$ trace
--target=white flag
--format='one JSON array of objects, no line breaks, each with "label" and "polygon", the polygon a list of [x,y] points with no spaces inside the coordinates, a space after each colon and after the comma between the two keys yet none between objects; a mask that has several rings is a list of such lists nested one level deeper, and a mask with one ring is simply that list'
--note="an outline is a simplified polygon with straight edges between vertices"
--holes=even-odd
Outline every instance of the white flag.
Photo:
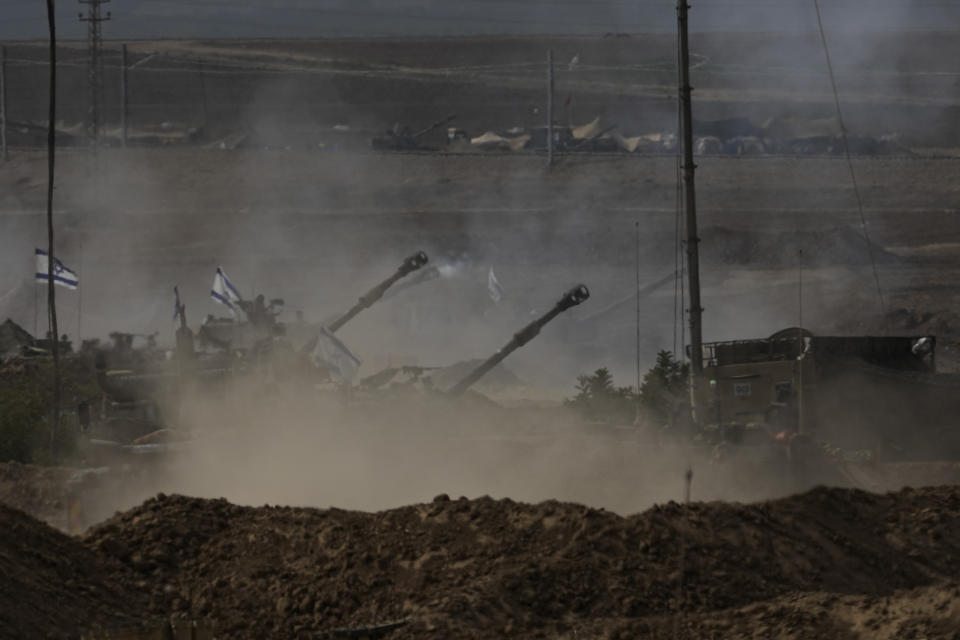
[{"label": "white flag", "polygon": [[493,301],[498,304],[502,298],[504,292],[503,288],[497,279],[491,266],[488,273],[488,293]]},{"label": "white flag", "polygon": [[[78,289],[79,278],[73,271],[69,269],[58,259],[54,257],[53,272],[54,283],[72,290]],[[48,279],[49,262],[47,252],[40,249],[35,249],[36,261],[36,281],[46,283]]]},{"label": "white flag", "polygon": [[361,364],[360,360],[347,348],[345,344],[324,327],[321,327],[320,332],[315,339],[315,343],[311,351],[311,359],[316,366],[328,369],[336,381],[349,384],[353,381]]},{"label": "white flag", "polygon": [[569,64],[569,69],[567,69],[571,71],[576,68],[580,61],[580,58],[579,51],[571,60]]},{"label": "white flag", "polygon": [[238,303],[242,298],[226,276],[222,268],[218,265],[211,293],[211,297],[218,302],[228,307],[232,312],[236,313],[236,308],[235,303]]}]

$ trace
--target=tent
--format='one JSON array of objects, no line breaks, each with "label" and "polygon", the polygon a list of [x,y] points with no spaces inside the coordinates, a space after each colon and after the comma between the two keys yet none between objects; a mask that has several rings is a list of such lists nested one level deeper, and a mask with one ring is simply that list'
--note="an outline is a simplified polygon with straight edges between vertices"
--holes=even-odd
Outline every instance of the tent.
[{"label": "tent", "polygon": [[571,128],[571,133],[574,139],[586,139],[597,135],[601,131],[599,115],[592,121],[584,125]]}]

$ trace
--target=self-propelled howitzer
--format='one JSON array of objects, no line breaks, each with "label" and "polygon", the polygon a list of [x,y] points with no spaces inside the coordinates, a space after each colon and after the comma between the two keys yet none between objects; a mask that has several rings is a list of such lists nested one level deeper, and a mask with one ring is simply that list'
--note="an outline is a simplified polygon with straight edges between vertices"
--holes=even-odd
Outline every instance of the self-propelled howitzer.
[{"label": "self-propelled howitzer", "polygon": [[587,287],[581,284],[567,291],[552,309],[517,332],[509,342],[490,357],[459,382],[448,390],[447,394],[454,397],[459,396],[507,357],[511,353],[526,344],[539,334],[542,328],[561,313],[583,302],[589,298],[589,291]]},{"label": "self-propelled howitzer", "polygon": [[334,333],[361,311],[371,306],[383,297],[387,290],[395,283],[410,273],[419,269],[428,263],[429,259],[426,253],[420,251],[408,257],[404,261],[392,275],[359,298],[358,302],[339,318],[326,327],[329,332]]}]

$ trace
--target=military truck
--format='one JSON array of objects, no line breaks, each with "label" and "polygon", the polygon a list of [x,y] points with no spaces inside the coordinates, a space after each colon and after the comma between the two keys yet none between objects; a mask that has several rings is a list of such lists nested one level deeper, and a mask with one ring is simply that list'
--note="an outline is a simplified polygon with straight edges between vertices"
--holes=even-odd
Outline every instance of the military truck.
[{"label": "military truck", "polygon": [[705,343],[701,352],[703,374],[694,378],[694,403],[697,423],[720,425],[763,425],[767,431],[807,435],[845,451],[868,450],[881,457],[902,460],[960,458],[960,431],[957,427],[960,404],[960,375],[937,372],[935,336],[817,336],[800,328],[790,328],[763,339]]}]

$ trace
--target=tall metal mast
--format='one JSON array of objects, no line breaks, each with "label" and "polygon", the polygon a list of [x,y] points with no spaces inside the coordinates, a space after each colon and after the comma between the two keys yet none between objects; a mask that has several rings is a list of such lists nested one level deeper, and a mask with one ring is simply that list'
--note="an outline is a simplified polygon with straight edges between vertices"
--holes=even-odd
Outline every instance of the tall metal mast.
[{"label": "tall metal mast", "polygon": [[111,16],[109,11],[103,17],[100,5],[111,0],[78,0],[81,5],[87,5],[87,14],[79,13],[79,21],[88,23],[88,120],[87,125],[89,142],[93,148],[97,148],[100,125],[100,107],[102,87],[101,50],[101,22],[110,20]]},{"label": "tall metal mast", "polygon": [[697,226],[694,173],[696,166],[693,160],[692,114],[690,76],[690,63],[688,39],[688,5],[686,0],[678,0],[677,6],[680,58],[680,86],[679,90],[682,113],[683,174],[687,235],[687,254],[690,297],[689,321],[691,341],[690,345],[691,373],[696,375],[702,372],[702,308],[700,302],[699,256],[699,241]]}]

